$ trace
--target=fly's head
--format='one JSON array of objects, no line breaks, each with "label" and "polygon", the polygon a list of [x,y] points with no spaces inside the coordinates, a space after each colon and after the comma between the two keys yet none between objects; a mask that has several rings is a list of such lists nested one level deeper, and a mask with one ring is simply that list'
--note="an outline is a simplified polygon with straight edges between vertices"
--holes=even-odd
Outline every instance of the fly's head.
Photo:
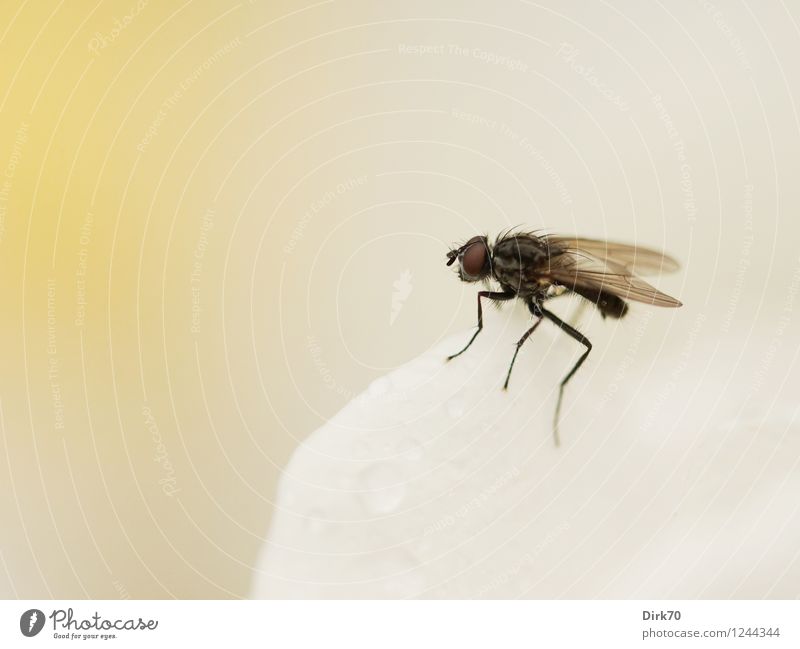
[{"label": "fly's head", "polygon": [[451,250],[447,253],[447,266],[451,265],[457,260],[459,264],[458,273],[460,280],[468,282],[474,282],[487,279],[491,272],[491,250],[486,236],[475,236],[458,248]]}]

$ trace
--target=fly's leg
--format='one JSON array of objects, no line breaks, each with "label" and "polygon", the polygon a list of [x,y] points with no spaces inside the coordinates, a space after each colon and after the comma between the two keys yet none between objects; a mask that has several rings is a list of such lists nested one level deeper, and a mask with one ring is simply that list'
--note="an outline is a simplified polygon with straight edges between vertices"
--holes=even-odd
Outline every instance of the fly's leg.
[{"label": "fly's leg", "polygon": [[447,361],[451,360],[466,351],[471,345],[482,329],[483,325],[482,318],[482,311],[481,298],[485,298],[497,301],[504,301],[512,299],[517,296],[513,293],[503,292],[480,291],[478,294],[478,320],[477,329],[465,347],[460,351],[447,357]]},{"label": "fly's leg", "polygon": [[540,308],[534,302],[529,302],[528,305],[529,309],[537,320],[525,333],[516,344],[516,348],[510,364],[505,382],[502,389],[507,390],[512,370],[518,353],[521,347],[527,339],[535,330],[542,320],[543,314]]},{"label": "fly's leg", "polygon": [[556,446],[560,444],[558,428],[564,389],[566,385],[586,359],[592,348],[590,341],[578,331],[547,310],[541,309],[543,316],[552,321],[571,337],[585,346],[586,350],[581,356],[569,372],[560,383],[558,396],[553,425],[554,439]]},{"label": "fly's leg", "polygon": [[[588,299],[579,299],[577,305],[569,318],[569,322],[573,327],[578,325],[580,318],[582,318],[586,310],[588,303]],[[575,292],[568,290],[562,293],[558,293],[547,297],[551,299],[564,296],[575,295]]]}]

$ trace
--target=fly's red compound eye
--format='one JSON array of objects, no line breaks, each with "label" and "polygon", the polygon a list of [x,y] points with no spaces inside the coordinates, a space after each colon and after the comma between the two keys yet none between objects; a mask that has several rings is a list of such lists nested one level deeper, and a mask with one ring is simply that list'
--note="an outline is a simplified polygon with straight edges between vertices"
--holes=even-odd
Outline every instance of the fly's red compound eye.
[{"label": "fly's red compound eye", "polygon": [[487,249],[483,237],[473,237],[466,245],[461,258],[461,269],[464,275],[470,278],[475,278],[481,275],[485,267],[487,259]]}]

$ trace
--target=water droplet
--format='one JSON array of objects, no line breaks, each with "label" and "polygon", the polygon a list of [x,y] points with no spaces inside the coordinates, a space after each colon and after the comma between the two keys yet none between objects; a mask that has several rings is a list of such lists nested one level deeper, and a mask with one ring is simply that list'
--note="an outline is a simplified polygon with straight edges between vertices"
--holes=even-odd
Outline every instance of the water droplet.
[{"label": "water droplet", "polygon": [[363,459],[367,457],[370,453],[370,447],[368,443],[362,438],[358,438],[355,443],[354,448],[354,458],[359,459]]},{"label": "water droplet", "polygon": [[403,473],[396,464],[384,462],[368,466],[359,475],[358,487],[363,490],[360,494],[361,500],[370,514],[381,515],[390,513],[397,509],[405,496],[406,490]]},{"label": "water droplet", "polygon": [[528,562],[524,562],[520,568],[520,574],[518,582],[518,596],[531,598],[535,596],[535,591],[538,581]]},{"label": "water droplet", "polygon": [[423,447],[414,437],[406,437],[399,441],[396,446],[396,453],[402,457],[402,459],[410,461],[418,461],[423,456]]},{"label": "water droplet", "polygon": [[385,377],[380,377],[372,382],[369,386],[367,391],[370,397],[378,397],[384,395],[389,389],[390,385],[389,380]]},{"label": "water droplet", "polygon": [[446,404],[446,410],[451,417],[457,419],[463,417],[465,410],[465,399],[460,395],[456,395],[448,400]]},{"label": "water droplet", "polygon": [[388,596],[395,598],[407,598],[421,595],[425,588],[427,580],[416,558],[408,552],[402,551],[386,559],[383,563],[382,570],[387,576],[384,583],[384,588]]},{"label": "water droplet", "polygon": [[431,552],[433,548],[433,544],[431,539],[428,533],[425,533],[421,538],[418,544],[417,548],[421,555],[427,554]]},{"label": "water droplet", "polygon": [[317,535],[323,531],[327,525],[327,523],[324,519],[324,513],[319,508],[313,508],[308,513],[306,519],[306,524],[310,533]]}]

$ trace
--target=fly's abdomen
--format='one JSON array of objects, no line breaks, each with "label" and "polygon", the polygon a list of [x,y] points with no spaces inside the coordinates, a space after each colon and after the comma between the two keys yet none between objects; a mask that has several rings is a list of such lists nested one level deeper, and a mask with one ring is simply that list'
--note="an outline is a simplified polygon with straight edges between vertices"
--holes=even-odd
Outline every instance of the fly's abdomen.
[{"label": "fly's abdomen", "polygon": [[621,318],[628,312],[628,306],[622,298],[598,289],[594,289],[586,287],[573,287],[572,290],[576,293],[592,303],[599,309],[603,317],[609,317],[617,319]]}]

